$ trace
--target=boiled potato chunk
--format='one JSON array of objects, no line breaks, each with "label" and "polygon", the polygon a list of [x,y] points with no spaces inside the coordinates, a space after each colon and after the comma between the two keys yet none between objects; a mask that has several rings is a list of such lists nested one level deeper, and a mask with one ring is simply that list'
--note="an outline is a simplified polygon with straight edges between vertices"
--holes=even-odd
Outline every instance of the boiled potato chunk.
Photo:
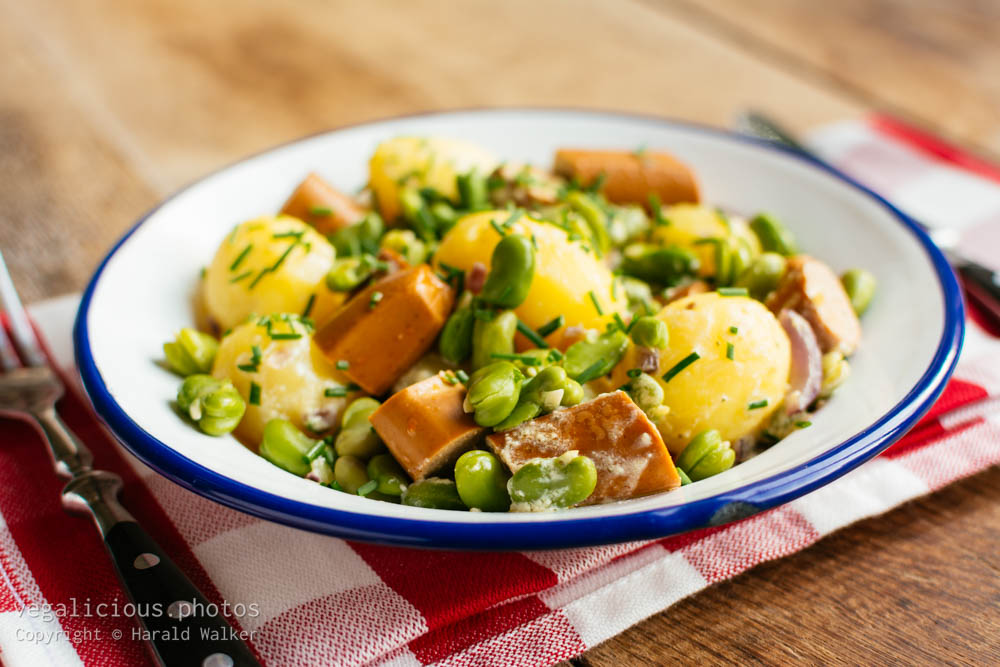
[{"label": "boiled potato chunk", "polygon": [[[529,327],[536,329],[562,313],[567,326],[580,325],[587,328],[603,329],[615,312],[624,313],[626,307],[624,290],[619,290],[618,299],[613,293],[613,273],[590,251],[586,251],[580,242],[570,242],[564,229],[523,216],[510,227],[510,232],[534,238],[537,246],[534,277],[526,299],[514,312]],[[490,222],[504,223],[512,215],[507,211],[491,211],[468,215],[458,221],[442,240],[434,259],[438,267],[443,263],[465,270],[470,269],[475,262],[481,262],[489,269],[493,249],[501,238]],[[605,314],[600,315],[590,297],[592,291]],[[556,332],[549,337],[550,342],[560,339],[562,333]]]},{"label": "boiled potato chunk", "polygon": [[324,280],[334,261],[335,251],[331,244],[311,227],[297,219],[287,216],[267,216],[241,223],[220,245],[213,260],[206,270],[203,286],[204,303],[208,315],[221,330],[225,331],[244,321],[251,314],[293,313],[300,314],[307,308],[311,295],[316,294],[310,315],[318,320],[339,305],[326,288]]},{"label": "boiled potato chunk", "polygon": [[[246,412],[234,434],[245,445],[256,451],[261,441],[264,425],[273,418],[286,418],[307,434],[320,433],[339,423],[340,416],[347,403],[356,393],[341,397],[324,395],[328,388],[335,389],[334,393],[348,386],[348,379],[328,361],[313,341],[310,330],[294,318],[284,321],[272,315],[270,330],[265,319],[255,319],[240,325],[222,339],[215,360],[212,373],[216,378],[229,378],[248,404]],[[251,385],[254,381],[260,388],[260,405],[252,405],[249,401]],[[280,334],[299,333],[300,338],[282,339]],[[260,349],[259,359],[254,363],[254,345]]]},{"label": "boiled potato chunk", "polygon": [[761,253],[760,243],[744,219],[733,216],[726,219],[716,209],[703,205],[683,203],[663,208],[663,216],[669,221],[669,225],[658,225],[653,228],[651,239],[654,243],[664,246],[674,245],[695,251],[700,261],[699,276],[710,277],[715,275],[715,248],[713,244],[696,243],[700,240],[714,238],[742,238],[747,244],[753,258]]},{"label": "boiled potato chunk", "polygon": [[419,188],[430,187],[451,200],[457,200],[456,176],[475,168],[484,174],[491,172],[498,162],[494,156],[475,144],[452,139],[413,137],[404,136],[384,141],[378,146],[369,163],[370,177],[369,184],[374,194],[379,211],[386,221],[395,220],[401,213],[399,198],[400,189],[407,186]]},{"label": "boiled potato chunk", "polygon": [[[661,351],[659,370],[656,376],[664,390],[664,403],[670,411],[656,423],[670,452],[676,457],[694,436],[705,429],[718,429],[723,439],[732,441],[758,432],[782,401],[787,389],[790,365],[790,343],[783,329],[771,312],[759,302],[745,297],[724,297],[714,292],[688,297],[669,303],[656,315],[669,326],[670,340],[668,349]],[[628,382],[627,371],[637,365],[637,350],[632,346],[614,372],[613,384],[618,387]],[[699,358],[667,381],[661,377],[693,352],[698,352]],[[727,346],[733,344],[733,360],[727,359]]]}]

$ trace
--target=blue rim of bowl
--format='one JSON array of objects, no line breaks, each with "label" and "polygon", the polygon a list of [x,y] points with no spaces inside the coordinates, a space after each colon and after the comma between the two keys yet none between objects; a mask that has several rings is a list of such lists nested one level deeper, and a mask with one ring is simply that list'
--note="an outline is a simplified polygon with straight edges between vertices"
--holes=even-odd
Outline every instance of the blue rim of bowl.
[{"label": "blue rim of bowl", "polygon": [[120,239],[102,261],[83,294],[73,331],[75,353],[83,384],[97,412],[127,449],[158,473],[196,493],[236,509],[272,521],[341,538],[411,547],[487,550],[520,550],[565,548],[659,538],[737,520],[790,501],[833,481],[883,451],[915,424],[940,395],[957,362],[964,336],[964,308],[960,286],[944,255],[916,223],[882,197],[841,172],[806,155],[766,141],[708,126],[649,115],[605,110],[543,107],[503,107],[484,109],[448,109],[374,120],[329,130],[266,149],[256,155],[323,135],[369,124],[459,113],[566,113],[631,120],[711,134],[790,156],[855,188],[884,206],[918,239],[933,264],[942,292],[945,319],[941,339],[930,365],[908,394],[873,424],[808,461],[770,477],[685,504],[606,517],[564,518],[553,522],[466,523],[379,516],[318,506],[275,495],[226,477],[185,457],[145,431],[120,407],[107,390],[91,353],[87,317],[94,293],[106,265],[128,238],[162,206],[206,178],[254,156],[248,156],[186,185],[149,211]]}]

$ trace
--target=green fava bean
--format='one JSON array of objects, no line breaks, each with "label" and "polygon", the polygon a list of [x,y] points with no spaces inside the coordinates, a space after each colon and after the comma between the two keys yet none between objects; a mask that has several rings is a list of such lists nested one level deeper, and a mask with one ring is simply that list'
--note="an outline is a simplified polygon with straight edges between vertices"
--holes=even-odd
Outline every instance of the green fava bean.
[{"label": "green fava bean", "polygon": [[732,467],[735,461],[735,451],[730,447],[729,443],[722,440],[719,431],[712,429],[702,432],[695,436],[681,453],[677,460],[677,467],[685,471],[692,481],[697,481],[719,473]]},{"label": "green fava bean", "polygon": [[528,511],[571,507],[584,501],[594,492],[597,480],[597,471],[594,463],[589,457],[577,455],[574,451],[555,458],[535,459],[522,466],[508,481],[508,491],[513,502],[511,511]]},{"label": "green fava bean", "polygon": [[606,253],[610,246],[610,238],[607,227],[607,216],[595,200],[584,192],[575,190],[568,193],[566,200],[570,207],[582,216],[587,224],[590,232],[589,237],[600,255]]},{"label": "green fava bean", "polygon": [[367,419],[380,405],[378,400],[368,397],[363,397],[355,400],[348,406],[343,415],[341,430],[338,434],[335,441],[335,450],[338,456],[351,456],[367,459],[385,450],[385,447]]},{"label": "green fava bean", "polygon": [[873,274],[863,269],[851,269],[843,274],[841,281],[847,293],[855,313],[860,316],[867,310],[875,294],[877,283]]},{"label": "green fava bean", "polygon": [[369,212],[359,222],[336,231],[328,237],[335,249],[338,257],[355,256],[364,253],[374,254],[378,252],[379,240],[384,231],[384,224],[380,216],[374,212]]},{"label": "green fava bean", "polygon": [[762,300],[777,287],[786,269],[787,261],[783,255],[773,252],[765,252],[758,257],[738,278],[734,284],[738,287],[745,287],[753,298]]},{"label": "green fava bean", "polygon": [[582,402],[584,398],[584,391],[581,384],[567,377],[561,404],[563,406],[571,406],[576,405]]},{"label": "green fava bean", "polygon": [[462,208],[471,211],[483,210],[489,206],[489,197],[487,179],[475,169],[466,173],[458,175],[456,179],[456,183]]},{"label": "green fava bean", "polygon": [[310,472],[311,466],[306,456],[319,442],[305,435],[289,421],[284,419],[271,419],[264,427],[262,440],[259,449],[260,455],[273,464],[287,471],[300,476],[304,476]]},{"label": "green fava bean", "polygon": [[469,507],[489,512],[506,512],[510,505],[510,497],[506,487],[510,475],[497,457],[490,452],[479,450],[472,450],[461,455],[455,465],[455,479],[457,491],[463,503]]},{"label": "green fava bean", "polygon": [[517,328],[517,318],[513,311],[505,311],[498,314],[490,321],[485,321],[478,319],[474,322],[472,341],[472,369],[478,369],[496,361],[492,354],[512,354],[514,350],[514,339]]},{"label": "green fava bean", "polygon": [[633,342],[639,346],[660,349],[665,349],[669,342],[669,331],[665,322],[653,316],[644,316],[637,319],[629,328],[629,333]]},{"label": "green fava bean", "polygon": [[514,308],[520,305],[526,298],[533,279],[535,268],[535,253],[533,245],[529,239],[519,234],[508,234],[496,244],[492,254],[490,272],[480,293],[480,298],[488,303],[507,308]]},{"label": "green fava bean", "polygon": [[361,397],[354,400],[345,410],[341,418],[341,424],[342,428],[350,428],[362,425],[367,426],[369,417],[380,407],[381,403],[376,399],[369,397]]},{"label": "green fava bean", "polygon": [[374,258],[368,255],[342,257],[336,260],[332,268],[326,277],[326,286],[332,291],[349,291],[357,287],[371,276],[374,271],[375,265]]},{"label": "green fava bean", "polygon": [[469,356],[472,350],[472,344],[473,332],[476,321],[471,307],[465,306],[455,310],[446,322],[439,337],[439,352],[444,359],[454,364],[460,364]]},{"label": "green fava bean", "polygon": [[435,509],[464,511],[468,509],[459,495],[454,481],[438,478],[427,478],[408,486],[402,495],[402,503],[405,505]]},{"label": "green fava bean", "polygon": [[356,494],[359,488],[369,481],[365,463],[360,459],[354,456],[341,456],[336,461],[334,465],[334,476],[336,481],[345,492],[352,494]]},{"label": "green fava bean", "polygon": [[633,401],[638,406],[647,414],[656,408],[662,405],[664,398],[664,391],[661,385],[653,378],[650,375],[643,373],[632,379],[626,387],[626,392]]},{"label": "green fava bean", "polygon": [[421,240],[416,235],[412,230],[394,229],[385,233],[380,240],[381,247],[390,249],[398,253],[411,265],[423,263],[427,259],[428,253],[427,245]]},{"label": "green fava bean", "polygon": [[168,365],[172,370],[183,377],[199,373],[210,373],[218,348],[218,341],[210,335],[198,331],[192,328],[182,328],[178,334],[175,341],[164,343],[163,348]]},{"label": "green fava bean", "polygon": [[670,286],[676,284],[684,278],[695,274],[699,266],[698,258],[692,251],[675,246],[665,247],[642,243],[633,243],[624,248],[621,268],[624,273],[645,281]]},{"label": "green fava bean", "polygon": [[569,347],[565,354],[563,365],[568,376],[582,384],[607,374],[620,361],[628,346],[628,336],[618,328],[601,334],[595,337],[578,341]]},{"label": "green fava bean", "polygon": [[396,460],[389,454],[380,454],[371,458],[367,465],[367,474],[369,478],[377,482],[376,492],[390,496],[400,496],[408,483],[409,477]]},{"label": "green fava bean", "polygon": [[[513,411],[502,421],[494,426],[496,431],[508,430],[545,412],[549,412],[558,407],[565,392],[565,388],[570,381],[564,369],[557,366],[550,366],[543,369],[525,383]],[[559,401],[553,405],[548,403],[551,393],[562,390],[563,394],[559,396]]]},{"label": "green fava bean", "polygon": [[246,403],[242,397],[229,380],[221,380],[205,374],[196,374],[186,377],[177,394],[177,407],[194,421],[203,432],[209,435],[220,436],[230,432],[238,425],[246,410]]},{"label": "green fava bean", "polygon": [[524,376],[514,365],[506,361],[500,361],[485,366],[472,374],[469,380],[465,403],[474,410],[474,419],[479,426],[490,427],[500,423],[512,412],[518,403]]},{"label": "green fava bean", "polygon": [[784,256],[796,255],[797,249],[795,240],[792,234],[784,225],[771,215],[766,213],[761,213],[754,217],[750,222],[751,229],[757,236],[764,251],[775,252]]}]

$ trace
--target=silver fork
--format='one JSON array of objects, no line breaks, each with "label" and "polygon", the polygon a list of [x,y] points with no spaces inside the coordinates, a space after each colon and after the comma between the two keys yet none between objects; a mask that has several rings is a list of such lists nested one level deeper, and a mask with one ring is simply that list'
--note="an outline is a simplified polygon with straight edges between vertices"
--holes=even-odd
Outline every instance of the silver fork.
[{"label": "silver fork", "polygon": [[14,345],[0,324],[0,414],[33,420],[43,432],[57,474],[68,481],[62,492],[62,505],[69,512],[91,516],[101,533],[120,580],[135,605],[143,631],[132,635],[146,640],[155,658],[163,665],[200,665],[211,667],[259,664],[239,634],[117,500],[123,482],[117,474],[92,469],[93,456],[86,447],[59,418],[54,406],[65,390],[60,378],[49,364],[25,312],[0,253],[0,307],[6,312]]}]

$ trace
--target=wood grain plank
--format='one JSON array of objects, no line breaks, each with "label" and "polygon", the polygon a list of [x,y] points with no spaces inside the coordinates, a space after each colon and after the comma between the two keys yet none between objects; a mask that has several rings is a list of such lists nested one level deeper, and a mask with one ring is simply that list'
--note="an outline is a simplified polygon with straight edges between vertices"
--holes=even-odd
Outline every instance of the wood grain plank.
[{"label": "wood grain plank", "polygon": [[123,148],[93,127],[87,105],[74,96],[70,72],[58,71],[37,49],[28,35],[0,17],[0,44],[4,44],[0,72],[0,168],[0,246],[24,300],[30,301],[82,288],[97,262],[126,226],[154,203],[158,194],[135,171]]},{"label": "wood grain plank", "polygon": [[[220,0],[210,3],[152,0],[137,4],[107,0],[79,3],[40,0],[20,7],[41,40],[56,41],[70,56],[74,73],[98,92],[173,187],[236,157],[300,135],[365,119],[434,108],[505,105],[595,106],[649,112],[726,125],[736,110],[753,101],[795,100],[797,128],[856,114],[860,108],[817,85],[789,76],[780,68],[748,60],[744,52],[637,3],[512,0],[504,3],[476,0],[457,6],[451,2],[307,2],[274,4],[258,0]],[[704,85],[722,79],[726,85]]]},{"label": "wood grain plank", "polygon": [[623,664],[725,663],[758,664],[1000,664],[1000,561],[996,549],[996,530],[1000,523],[1000,468],[994,468],[875,519],[867,520],[834,534],[796,555],[762,565],[732,580],[714,586],[637,625],[586,653],[582,662],[589,667],[619,667]]},{"label": "wood grain plank", "polygon": [[829,86],[865,103],[886,109],[948,135],[997,159],[1000,153],[1000,3],[977,0],[843,0],[839,2],[814,2],[807,0],[762,0],[750,3],[739,0],[673,0],[655,5],[666,9],[672,16],[683,15],[693,23],[745,46],[749,52],[815,80],[828,82]]}]

